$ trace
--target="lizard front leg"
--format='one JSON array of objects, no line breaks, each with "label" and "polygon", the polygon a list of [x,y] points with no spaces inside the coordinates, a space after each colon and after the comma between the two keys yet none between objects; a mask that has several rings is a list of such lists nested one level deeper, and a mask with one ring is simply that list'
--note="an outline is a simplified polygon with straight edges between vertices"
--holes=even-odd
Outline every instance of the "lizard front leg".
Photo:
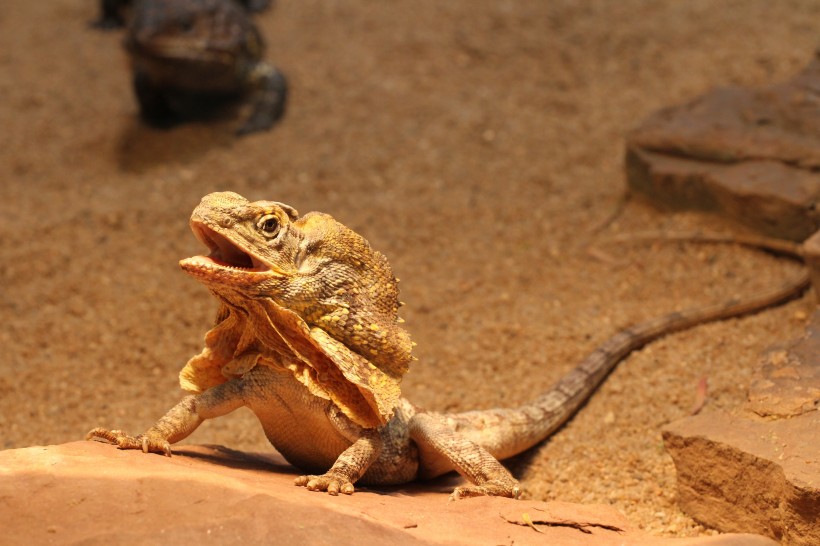
[{"label": "lizard front leg", "polygon": [[295,485],[303,486],[312,491],[326,491],[332,495],[338,495],[339,492],[350,495],[354,492],[354,484],[378,458],[382,448],[383,443],[380,433],[375,429],[363,429],[359,438],[354,441],[349,447],[342,452],[329,470],[321,476],[311,475],[301,476],[295,479]]},{"label": "lizard front leg", "polygon": [[326,411],[327,418],[340,433],[350,441],[351,445],[342,452],[328,471],[321,476],[311,475],[301,476],[295,479],[295,485],[303,486],[312,491],[326,491],[332,495],[336,495],[340,492],[348,495],[354,492],[354,483],[358,481],[379,457],[383,450],[384,442],[380,429],[368,429],[358,426],[348,418],[336,406],[331,406]]},{"label": "lizard front leg", "polygon": [[252,111],[247,119],[237,130],[238,136],[268,129],[284,114],[288,90],[287,81],[284,75],[272,65],[260,61],[254,66],[249,75],[249,85],[251,92]]},{"label": "lizard front leg", "polygon": [[153,127],[161,129],[167,129],[173,126],[178,120],[178,116],[169,105],[165,90],[152,81],[148,75],[140,70],[136,70],[133,77],[133,89],[138,102],[141,116],[144,121]]},{"label": "lizard front leg", "polygon": [[421,461],[420,478],[432,478],[453,468],[476,485],[456,487],[449,499],[454,500],[464,497],[490,495],[517,498],[522,494],[519,483],[506,468],[484,448],[462,436],[444,423],[439,417],[425,413],[418,413],[411,418],[408,425],[410,437],[417,445],[420,453]]},{"label": "lizard front leg", "polygon": [[99,427],[88,432],[86,439],[100,438],[116,445],[121,449],[140,449],[146,453],[153,452],[171,456],[171,444],[182,440],[191,434],[204,420],[224,415],[244,405],[243,387],[240,380],[232,380],[197,395],[190,395],[185,397],[154,425],[145,432],[136,436],[131,436],[121,430],[111,430]]},{"label": "lizard front leg", "polygon": [[125,26],[125,11],[129,8],[130,0],[100,0],[100,18],[92,23],[93,27],[106,30],[118,28]]},{"label": "lizard front leg", "polygon": [[241,0],[241,4],[250,12],[253,13],[260,12],[268,8],[271,4],[271,0]]}]

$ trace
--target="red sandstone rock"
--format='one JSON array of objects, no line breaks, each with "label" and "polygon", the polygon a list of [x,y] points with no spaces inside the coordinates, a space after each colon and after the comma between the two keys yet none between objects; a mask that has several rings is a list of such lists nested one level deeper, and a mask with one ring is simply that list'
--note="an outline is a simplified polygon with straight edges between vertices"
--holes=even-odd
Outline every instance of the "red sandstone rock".
[{"label": "red sandstone rock", "polygon": [[452,484],[433,483],[378,491],[359,490],[352,496],[335,497],[294,487],[294,471],[277,456],[248,455],[218,447],[188,446],[177,448],[172,458],[127,451],[94,442],[77,442],[58,446],[34,447],[0,452],[0,526],[5,544],[280,544],[387,545],[446,544],[450,545],[547,544],[551,545],[774,546],[773,541],[756,535],[726,535],[687,539],[651,538],[630,529],[624,517],[609,507],[485,498],[448,502],[446,492]]},{"label": "red sandstone rock", "polygon": [[[814,313],[803,337],[783,348],[773,349],[766,354],[749,387],[749,396],[748,409],[763,417],[791,417],[811,412],[816,412],[820,406],[820,306]],[[820,453],[820,441],[817,449]]]},{"label": "red sandstone rock", "polygon": [[630,188],[658,203],[675,208],[691,208],[715,211],[769,235],[802,241],[820,228],[820,67],[820,50],[807,68],[788,82],[761,89],[734,87],[718,89],[687,104],[662,110],[650,117],[627,137],[627,175]]},{"label": "red sandstone rock", "polygon": [[815,288],[814,292],[816,300],[820,305],[820,230],[804,242],[804,249],[806,253],[806,263],[809,268],[812,284]]},{"label": "red sandstone rock", "polygon": [[722,413],[707,413],[681,420],[666,427],[663,433],[665,446],[675,462],[678,485],[678,502],[684,511],[703,524],[724,531],[738,531],[764,534],[782,541],[783,546],[815,546],[820,544],[820,445],[820,412],[815,411],[795,418],[764,422]]},{"label": "red sandstone rock", "polygon": [[747,407],[736,415],[714,413],[687,418],[671,424],[663,431],[664,443],[676,466],[680,507],[702,524],[722,530],[761,533],[782,541],[784,546],[817,546],[820,542],[820,387],[820,308],[817,308],[803,338],[767,353],[751,385]]}]

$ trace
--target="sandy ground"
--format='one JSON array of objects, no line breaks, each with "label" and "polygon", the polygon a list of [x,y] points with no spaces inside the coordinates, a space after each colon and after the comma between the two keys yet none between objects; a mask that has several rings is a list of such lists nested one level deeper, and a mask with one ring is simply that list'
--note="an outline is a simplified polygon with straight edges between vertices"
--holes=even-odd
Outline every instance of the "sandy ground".
[{"label": "sandy ground", "polygon": [[[293,93],[286,119],[273,131],[236,140],[233,119],[157,132],[138,123],[119,33],[96,32],[87,25],[97,12],[93,1],[7,1],[0,10],[0,103],[2,198],[0,202],[0,436],[3,448],[67,442],[100,425],[141,432],[179,398],[176,373],[199,347],[216,307],[205,289],[181,272],[176,261],[202,250],[188,229],[187,216],[205,192],[232,189],[252,199],[274,198],[306,211],[323,210],[360,232],[388,256],[401,283],[406,323],[418,343],[417,361],[402,386],[416,404],[439,410],[483,408],[520,402],[542,391],[618,328],[676,309],[755,292],[796,274],[795,265],[751,251],[729,247],[659,246],[608,250],[613,260],[599,259],[584,250],[594,238],[646,229],[734,229],[713,218],[690,213],[668,214],[632,199],[613,223],[596,232],[624,196],[623,134],[656,108],[684,101],[715,86],[765,84],[788,77],[807,63],[817,42],[818,1],[491,1],[285,1],[257,19],[269,43],[268,57],[288,75]],[[656,342],[626,360],[575,419],[549,441],[510,462],[533,498],[613,504],[650,533],[678,535],[709,533],[676,509],[674,468],[661,443],[659,427],[690,412],[698,379],[708,376],[711,408],[736,407],[761,349],[800,334],[810,303],[809,297],[751,317],[697,328]],[[202,426],[188,441],[262,451],[268,447],[251,413],[242,411]]]}]

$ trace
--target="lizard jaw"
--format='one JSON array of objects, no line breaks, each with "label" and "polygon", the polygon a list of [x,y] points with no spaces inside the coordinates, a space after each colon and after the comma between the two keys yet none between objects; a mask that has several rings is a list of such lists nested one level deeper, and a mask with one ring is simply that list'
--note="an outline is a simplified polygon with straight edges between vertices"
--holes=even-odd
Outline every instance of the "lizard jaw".
[{"label": "lizard jaw", "polygon": [[209,255],[199,255],[184,259],[179,262],[182,269],[201,280],[236,285],[254,284],[271,277],[279,275],[266,264],[254,256],[244,251],[226,237],[202,223],[192,223],[192,228],[195,235],[210,251]]},{"label": "lizard jaw", "polygon": [[208,45],[206,40],[155,39],[154,43],[143,43],[136,41],[129,42],[129,46],[133,52],[146,57],[163,60],[164,59],[175,61],[216,65],[233,66],[235,62],[235,55],[230,51],[217,49]]},{"label": "lizard jaw", "polygon": [[271,270],[268,266],[251,254],[246,252],[228,238],[202,223],[196,223],[191,226],[198,240],[207,246],[210,251],[209,256],[205,257],[218,266],[226,267],[237,270],[258,271],[266,271]]}]

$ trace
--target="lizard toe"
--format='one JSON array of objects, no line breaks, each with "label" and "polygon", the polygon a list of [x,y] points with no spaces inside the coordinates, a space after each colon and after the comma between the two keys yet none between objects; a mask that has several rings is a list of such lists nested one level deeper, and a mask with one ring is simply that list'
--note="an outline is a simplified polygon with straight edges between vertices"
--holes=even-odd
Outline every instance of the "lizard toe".
[{"label": "lizard toe", "polygon": [[328,494],[332,495],[333,496],[337,496],[339,492],[340,486],[339,482],[337,481],[330,481],[328,484],[326,489]]},{"label": "lizard toe", "polygon": [[451,501],[458,500],[464,498],[482,496],[493,496],[506,497],[516,499],[520,498],[522,492],[520,485],[517,481],[499,480],[491,480],[478,485],[461,486],[456,488],[450,496]]},{"label": "lizard toe", "polygon": [[97,439],[101,439],[115,445],[121,449],[142,449],[142,444],[137,439],[120,430],[111,430],[99,427],[90,431],[86,436],[86,440]]},{"label": "lizard toe", "polygon": [[170,443],[164,438],[157,434],[151,433],[142,434],[135,437],[128,434],[120,430],[111,430],[99,427],[88,432],[86,436],[86,440],[99,439],[103,440],[115,445],[120,449],[136,449],[141,450],[146,453],[152,452],[161,453],[167,456],[171,456],[171,450]]},{"label": "lizard toe", "polygon": [[105,440],[114,444],[115,440],[113,438],[114,433],[120,431],[111,431],[107,429],[100,427],[96,427],[88,432],[85,437],[86,440],[101,439]]},{"label": "lizard toe", "polygon": [[321,476],[310,475],[297,477],[294,485],[306,487],[309,491],[324,491],[331,495],[335,496],[341,493],[348,495],[354,493],[354,486],[350,481],[330,474],[326,474]]},{"label": "lizard toe", "polygon": [[159,453],[169,457],[172,455],[171,450],[170,443],[164,438],[158,435],[146,433],[137,437],[135,440],[139,442],[141,450],[145,453]]}]

